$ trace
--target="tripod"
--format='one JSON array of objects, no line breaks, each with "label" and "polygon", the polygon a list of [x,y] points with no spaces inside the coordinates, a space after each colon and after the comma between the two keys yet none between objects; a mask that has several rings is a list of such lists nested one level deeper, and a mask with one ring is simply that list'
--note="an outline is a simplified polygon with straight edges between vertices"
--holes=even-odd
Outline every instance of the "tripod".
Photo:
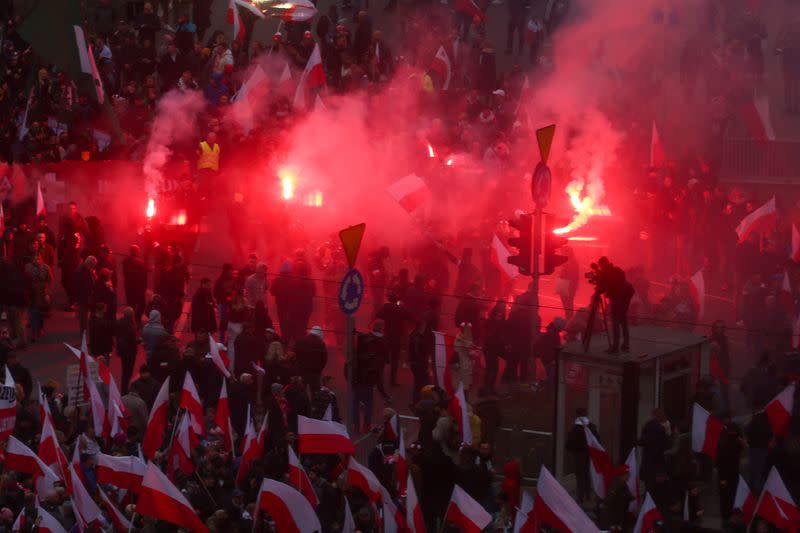
[{"label": "tripod", "polygon": [[586,329],[582,341],[583,342],[584,354],[588,352],[593,332],[593,326],[599,308],[603,324],[603,328],[606,334],[609,345],[609,350],[612,347],[610,334],[606,317],[606,308],[604,300],[601,293],[596,289],[592,298]]}]

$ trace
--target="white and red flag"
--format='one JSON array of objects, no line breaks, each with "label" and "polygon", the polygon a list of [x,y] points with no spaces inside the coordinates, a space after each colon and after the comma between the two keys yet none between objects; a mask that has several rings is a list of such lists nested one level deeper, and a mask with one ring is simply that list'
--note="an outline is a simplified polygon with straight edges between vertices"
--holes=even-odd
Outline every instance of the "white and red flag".
[{"label": "white and red flag", "polygon": [[301,464],[293,448],[289,445],[287,448],[289,469],[288,473],[291,485],[303,494],[311,505],[315,507],[320,503],[313,486],[305,470]]},{"label": "white and red flag", "polygon": [[301,455],[310,453],[323,454],[334,454],[338,453],[355,454],[355,447],[344,425],[333,421],[327,421],[310,418],[298,415],[298,450]]},{"label": "white and red flag", "polygon": [[409,471],[407,478],[406,487],[406,519],[409,529],[413,533],[425,533],[425,526],[421,508],[412,477]]},{"label": "white and red flag", "polygon": [[626,459],[625,464],[628,468],[629,472],[629,476],[627,481],[627,485],[633,498],[629,505],[629,511],[633,513],[637,510],[641,501],[641,494],[639,478],[639,470],[636,447],[634,447],[631,451]]},{"label": "white and red flag", "polygon": [[205,435],[204,424],[204,414],[202,402],[190,372],[186,371],[183,387],[180,398],[179,409],[185,409],[192,429],[198,435]]},{"label": "white and red flag", "polygon": [[599,529],[588,517],[580,507],[543,465],[538,476],[537,490],[534,500],[534,506],[531,515],[534,519],[534,531],[538,531],[544,526],[556,529],[564,533],[600,533]]},{"label": "white and red flag", "polygon": [[37,452],[40,459],[57,474],[61,477],[62,480],[66,480],[68,461],[58,441],[55,430],[51,421],[49,418],[45,418],[43,422],[39,445]]},{"label": "white and red flag", "polygon": [[760,96],[756,96],[743,104],[741,110],[743,118],[750,134],[755,140],[761,142],[772,141],[776,138],[770,115],[769,98],[765,95]]},{"label": "white and red flag", "polygon": [[522,494],[519,508],[516,512],[513,529],[512,533],[535,533],[534,524],[532,513],[534,506],[534,500],[528,491],[522,491]]},{"label": "white and red flag", "polygon": [[265,415],[258,433],[256,435],[250,416],[250,409],[248,405],[248,423],[245,434],[245,441],[243,447],[241,460],[236,479],[236,486],[242,486],[250,469],[252,462],[263,454],[266,440],[266,433],[268,425],[268,414]]},{"label": "white and red flag", "polygon": [[791,254],[790,257],[795,263],[800,263],[800,232],[795,224],[792,224]]},{"label": "white and red flag", "polygon": [[15,426],[17,406],[16,397],[16,388],[14,380],[7,366],[6,365],[5,370],[4,384],[0,388],[0,441],[4,441],[13,433]]},{"label": "white and red flag", "polygon": [[633,530],[633,533],[651,533],[655,531],[655,523],[663,519],[663,515],[658,509],[649,493],[646,494]]},{"label": "white and red flag", "polygon": [[105,423],[105,406],[97,388],[96,384],[89,371],[88,360],[88,354],[82,351],[80,362],[80,374],[83,385],[83,400],[89,402],[90,406],[95,433],[97,435],[102,435]]},{"label": "white and red flag", "polygon": [[344,504],[345,508],[344,517],[341,533],[355,533],[356,529],[355,523],[347,498],[344,498]]},{"label": "white and red flag", "polygon": [[418,176],[413,173],[393,183],[386,188],[386,192],[404,209],[409,213],[413,213],[428,201],[431,195],[431,191],[423,180]]},{"label": "white and red flag", "polygon": [[192,429],[189,419],[188,414],[184,413],[180,418],[177,429],[172,440],[167,459],[167,474],[173,478],[178,471],[182,472],[187,475],[192,474],[195,470],[191,452],[194,447],[198,444],[199,440]]},{"label": "white and red flag", "polygon": [[151,459],[161,447],[163,442],[164,433],[169,413],[169,394],[170,378],[168,376],[162,385],[152,407],[143,439],[142,451],[145,457]]},{"label": "white and red flag", "polygon": [[767,230],[774,226],[777,216],[776,200],[774,195],[770,200],[743,218],[737,226],[736,231],[738,238],[738,243],[742,243],[748,238],[751,233]]},{"label": "white and red flag", "polygon": [[757,502],[743,477],[739,475],[733,507],[733,509],[738,509],[741,511],[744,524],[749,524],[752,520]]},{"label": "white and red flag", "polygon": [[275,523],[277,532],[312,533],[322,531],[321,525],[314,509],[303,495],[291,486],[271,479],[265,478],[262,482],[257,499],[256,512],[267,512]]},{"label": "white and red flag", "polygon": [[408,533],[409,530],[404,513],[394,504],[390,497],[385,497],[382,502],[382,509],[383,533]]},{"label": "white and red flag", "polygon": [[[56,518],[37,504],[36,509],[36,521],[26,516],[24,507],[20,513],[12,526],[11,531],[15,532],[22,531],[30,531],[34,526],[34,522],[37,529],[38,533],[67,533],[67,531]],[[30,524],[26,523],[30,520]]]},{"label": "white and red flag", "polygon": [[108,405],[106,411],[106,416],[104,422],[104,430],[103,435],[109,440],[120,434],[126,435],[128,427],[128,414],[121,399],[121,395],[115,381],[110,375],[110,370],[106,384],[108,388]]},{"label": "white and red flag", "polygon": [[37,181],[37,191],[36,212],[36,216],[46,215],[46,208],[41,187],[41,183]]},{"label": "white and red flag", "polygon": [[159,469],[154,463],[148,462],[136,507],[136,512],[141,515],[165,521],[194,533],[210,533],[207,528],[184,495]]},{"label": "white and red flag", "polygon": [[666,166],[666,157],[664,147],[656,125],[655,121],[653,119],[651,131],[650,156],[650,167],[658,168],[662,168]]},{"label": "white and red flag", "polygon": [[357,488],[363,492],[371,502],[376,502],[382,498],[385,490],[373,472],[356,461],[354,457],[350,457],[346,473],[346,480],[348,484]]},{"label": "white and red flag", "polygon": [[800,530],[800,512],[791,495],[787,489],[776,468],[772,466],[760,496],[757,502],[754,514],[765,520],[780,530],[795,533]]},{"label": "white and red flag", "polygon": [[398,494],[401,495],[405,494],[407,489],[406,485],[408,472],[408,464],[406,454],[404,431],[401,430],[400,434],[398,450],[397,451],[395,463],[395,479],[397,482]]},{"label": "white and red flag", "polygon": [[108,484],[113,485],[121,489],[126,489],[138,494],[146,469],[146,465],[138,456],[113,456],[100,453],[97,455],[96,470],[96,476],[98,484]]},{"label": "white and red flag", "polygon": [[446,511],[445,520],[457,526],[459,530],[468,533],[479,533],[488,526],[491,521],[491,515],[484,509],[482,505],[475,500],[464,490],[459,485],[454,485],[452,495]]},{"label": "white and red flag", "polygon": [[383,435],[386,440],[396,441],[399,437],[399,418],[397,414],[395,414],[384,420],[383,431]]},{"label": "white and red flag", "polygon": [[264,18],[264,14],[255,6],[246,0],[229,0],[229,4],[227,12],[227,22],[233,26],[233,40],[243,41],[246,36],[246,30],[243,21],[239,12],[239,7],[245,8],[259,18]]},{"label": "white and red flag", "polygon": [[502,276],[506,281],[515,279],[519,274],[518,269],[512,265],[508,263],[509,252],[507,248],[495,233],[493,236],[491,248],[491,261],[500,272]]},{"label": "white and red flag", "polygon": [[102,519],[102,513],[90,494],[88,492],[81,479],[76,472],[74,467],[71,464],[68,468],[71,481],[70,486],[70,494],[75,515],[80,526],[80,531],[85,531],[89,526],[97,521]]},{"label": "white and red flag", "polygon": [[43,494],[49,489],[53,487],[55,483],[59,481],[57,474],[51,469],[28,447],[13,436],[9,436],[5,452],[5,460],[3,465],[6,470],[12,470],[31,475],[34,479],[34,483],[38,494]]},{"label": "white and red flag", "polygon": [[125,516],[108,497],[102,489],[98,485],[98,492],[101,503],[105,509],[115,529],[120,532],[123,533],[131,530],[131,523]]},{"label": "white and red flag", "polygon": [[466,14],[473,18],[477,16],[482,20],[485,19],[485,14],[480,8],[474,0],[455,0],[454,7],[456,11]]},{"label": "white and red flag", "polygon": [[452,73],[452,64],[444,46],[440,46],[431,62],[430,69],[438,74],[442,79],[442,90],[448,90],[451,81]]},{"label": "white and red flag", "polygon": [[309,98],[312,92],[320,89],[326,85],[326,75],[322,64],[319,44],[315,42],[315,46],[298,83],[295,92],[293,104],[295,109],[305,109],[313,100]]},{"label": "white and red flag", "polygon": [[702,453],[714,459],[716,459],[719,440],[724,428],[723,423],[698,404],[694,402],[693,406],[691,440],[692,438],[692,450],[697,453]]},{"label": "white and red flag", "polygon": [[462,382],[459,382],[458,388],[451,398],[448,408],[448,412],[455,420],[462,439],[462,443],[472,445],[472,432],[469,413]]},{"label": "white and red flag", "polygon": [[704,276],[702,269],[696,272],[690,279],[689,289],[695,311],[696,316],[698,320],[702,320],[704,318],[706,297]]},{"label": "white and red flag", "polygon": [[788,432],[794,405],[794,401],[796,385],[793,382],[782,391],[765,406],[765,410],[772,428],[773,435],[778,436],[785,436]]},{"label": "white and red flag", "polygon": [[215,424],[222,430],[223,436],[223,449],[227,451],[234,451],[233,431],[231,422],[230,409],[228,397],[226,380],[223,379],[222,386],[215,413]]},{"label": "white and red flag", "polygon": [[590,475],[594,491],[600,499],[605,499],[608,488],[615,475],[615,469],[611,457],[588,426],[584,425],[585,434],[590,458]]},{"label": "white and red flag", "polygon": [[[215,341],[212,335],[209,334],[209,345],[210,349],[209,354],[213,363],[219,370],[225,378],[230,378],[231,374],[229,370],[230,366],[230,361],[225,350],[220,348],[220,344]],[[260,70],[266,81],[266,76],[261,69],[257,65],[257,70]],[[243,86],[241,90],[245,90]],[[245,133],[249,133],[248,129]]]},{"label": "white and red flag", "polygon": [[453,337],[437,331],[433,331],[434,339],[434,360],[436,375],[436,384],[449,394],[453,394],[454,389],[452,383],[452,377],[449,362],[452,358],[454,353]]},{"label": "white and red flag", "polygon": [[304,22],[310,20],[317,12],[316,6],[308,0],[291,0],[291,2],[282,3],[275,6],[270,6],[269,12],[271,16],[278,16],[282,21],[289,22]]}]

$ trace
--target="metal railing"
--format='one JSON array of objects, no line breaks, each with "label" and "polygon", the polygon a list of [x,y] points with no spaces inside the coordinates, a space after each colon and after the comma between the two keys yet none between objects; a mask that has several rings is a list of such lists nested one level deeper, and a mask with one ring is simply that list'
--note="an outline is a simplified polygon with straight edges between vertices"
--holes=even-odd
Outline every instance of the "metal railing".
[{"label": "metal railing", "polygon": [[796,183],[800,178],[800,142],[790,141],[776,141],[762,142],[750,139],[724,139],[723,146],[721,172],[721,179],[728,181],[738,181],[755,183],[786,184]]}]

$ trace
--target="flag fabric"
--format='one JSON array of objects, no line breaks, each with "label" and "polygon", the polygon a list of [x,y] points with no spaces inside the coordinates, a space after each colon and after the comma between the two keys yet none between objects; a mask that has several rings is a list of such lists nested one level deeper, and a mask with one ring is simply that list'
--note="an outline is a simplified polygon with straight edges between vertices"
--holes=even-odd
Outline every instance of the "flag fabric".
[{"label": "flag fabric", "polygon": [[[435,55],[430,66],[430,70],[440,75],[443,81],[442,90],[448,90],[452,75],[452,65],[444,46],[440,46]],[[468,2],[471,0],[464,0]]]},{"label": "flag fabric", "polygon": [[519,274],[518,269],[512,265],[508,263],[509,252],[507,248],[495,233],[493,236],[491,248],[491,261],[497,268],[500,271],[501,275],[506,281],[515,279]]},{"label": "flag fabric", "polygon": [[271,479],[265,478],[262,482],[257,499],[256,512],[263,511],[269,514],[276,526],[276,531],[283,532],[314,533],[322,530],[320,522],[314,509],[302,494],[289,485]]},{"label": "flag fabric", "polygon": [[70,484],[72,504],[77,519],[81,526],[81,531],[86,530],[89,526],[97,521],[102,519],[102,513],[101,511],[85,487],[83,482],[76,472],[74,467],[71,464],[68,468],[71,479],[71,484]]},{"label": "flag fabric", "polygon": [[195,471],[191,453],[192,449],[198,444],[199,440],[192,429],[188,414],[184,413],[180,418],[177,429],[172,440],[167,459],[167,474],[173,479],[178,471],[182,472],[187,475],[191,475]]},{"label": "flag fabric", "polygon": [[588,517],[580,507],[543,465],[538,476],[537,490],[534,500],[533,516],[534,520],[534,531],[539,531],[543,525],[559,530],[564,533],[600,533],[599,529]]},{"label": "flag fabric", "polygon": [[770,116],[769,98],[765,95],[756,96],[742,105],[741,112],[746,126],[752,138],[759,142],[774,141],[776,138]]},{"label": "flag fabric", "polygon": [[[15,427],[17,406],[16,397],[16,388],[14,380],[7,366],[5,366],[5,373],[4,382],[0,390],[0,441],[5,441],[13,432]],[[0,210],[0,218],[2,218],[2,213]]]},{"label": "flag fabric", "polygon": [[424,181],[418,176],[413,173],[393,183],[386,188],[387,193],[404,209],[411,214],[427,202],[431,195],[430,190]]},{"label": "flag fabric", "polygon": [[246,0],[229,0],[229,4],[227,12],[227,23],[233,25],[233,40],[243,41],[246,36],[246,30],[238,8],[241,6],[259,18],[264,18],[264,14],[255,6]]},{"label": "flag fabric", "polygon": [[97,455],[96,477],[99,484],[110,484],[122,489],[130,490],[134,493],[138,494],[146,469],[146,465],[138,456],[112,456],[101,453]]},{"label": "flag fabric", "polygon": [[407,476],[406,487],[406,521],[411,533],[425,533],[425,526],[421,508],[410,471]]},{"label": "flag fabric", "polygon": [[708,411],[698,404],[694,402],[692,417],[692,430],[691,434],[692,444],[692,450],[697,453],[702,453],[714,459],[716,458],[719,441],[721,435],[724,428],[723,423],[718,419],[711,415]]},{"label": "flag fabric", "polygon": [[399,436],[399,419],[397,414],[394,414],[388,418],[384,420],[383,429],[383,437],[385,440],[394,441],[398,440]]},{"label": "flag fabric", "polygon": [[323,111],[327,111],[328,109],[321,97],[320,93],[316,94],[313,109],[316,110]]},{"label": "flag fabric", "polygon": [[215,413],[215,423],[222,430],[223,436],[223,449],[227,451],[234,451],[234,445],[229,402],[227,390],[227,381],[223,378],[220,395],[218,399],[217,406]]},{"label": "flag fabric", "polygon": [[363,492],[371,502],[376,502],[382,499],[385,490],[373,472],[359,463],[351,456],[349,459],[346,475],[346,480],[348,484],[357,488]]},{"label": "flag fabric", "polygon": [[774,465],[770,471],[755,508],[754,513],[780,530],[796,533],[800,525],[800,512]]},{"label": "flag fabric", "polygon": [[434,339],[434,360],[436,375],[436,384],[449,394],[453,393],[452,377],[449,362],[452,358],[454,352],[453,337],[437,331],[433,331]]},{"label": "flag fabric", "polygon": [[120,532],[128,532],[131,528],[131,523],[125,516],[108,497],[102,489],[98,485],[98,492],[101,503],[106,510],[109,517],[115,529]]},{"label": "flag fabric", "polygon": [[407,488],[406,484],[408,471],[408,464],[406,454],[404,431],[400,430],[399,443],[395,463],[395,479],[397,482],[398,494],[402,496],[406,493]]},{"label": "flag fabric", "polygon": [[89,402],[95,433],[97,435],[102,435],[105,423],[105,407],[94,380],[89,372],[88,360],[89,354],[82,352],[80,362],[80,374],[83,385],[83,400]]},{"label": "flag fabric", "polygon": [[452,495],[446,511],[445,520],[450,522],[466,533],[479,533],[491,523],[491,515],[485,510],[481,504],[476,501],[465,491],[459,485],[454,485]]},{"label": "flag fabric", "polygon": [[741,220],[736,229],[738,237],[738,243],[742,243],[748,238],[751,233],[756,232],[763,231],[774,225],[777,216],[776,200],[774,196],[760,207],[749,214]]},{"label": "flag fabric", "polygon": [[263,454],[266,438],[266,434],[268,423],[268,414],[265,415],[258,433],[256,435],[249,414],[250,410],[248,405],[248,426],[246,431],[245,440],[238,472],[235,482],[237,486],[242,486],[250,469],[252,462]]},{"label": "flag fabric", "polygon": [[284,66],[281,72],[281,74],[278,80],[277,87],[278,91],[284,93],[288,92],[288,89],[291,84],[292,80],[292,76],[290,67],[288,61],[284,62]]},{"label": "flag fabric", "polygon": [[320,503],[309,478],[292,447],[287,446],[288,456],[289,472],[288,470],[290,484],[304,495],[313,508]]},{"label": "flag fabric", "polygon": [[388,497],[383,499],[382,504],[383,533],[405,533],[409,532],[404,513],[394,504],[391,498]]},{"label": "flag fabric", "polygon": [[702,269],[696,272],[690,279],[689,288],[697,320],[701,320],[704,318],[705,308],[705,301],[706,297],[704,277]]},{"label": "flag fabric", "polygon": [[316,42],[314,48],[296,88],[293,105],[295,109],[305,109],[308,105],[310,101],[308,98],[312,91],[318,90],[326,84],[326,78],[321,59],[319,44]]},{"label": "flag fabric", "polygon": [[653,120],[652,125],[651,132],[650,155],[650,167],[661,168],[666,167],[666,157],[664,148],[656,125],[655,120]]},{"label": "flag fabric", "polygon": [[46,206],[44,201],[43,194],[41,186],[41,182],[37,181],[37,193],[36,212],[36,216],[46,216]]},{"label": "flag fabric", "polygon": [[629,512],[635,512],[638,508],[641,501],[641,494],[639,478],[639,470],[636,447],[634,447],[629,454],[624,464],[628,467],[629,472],[629,476],[627,481],[627,485],[633,498],[629,505]]},{"label": "flag fabric", "polygon": [[355,454],[355,447],[349,435],[345,426],[337,422],[314,419],[298,415],[298,448],[300,454],[316,453],[321,454],[334,454],[338,453]]},{"label": "flag fabric", "polygon": [[533,516],[531,516],[534,506],[533,498],[528,491],[522,491],[520,506],[516,513],[512,533],[535,533]]},{"label": "flag fabric", "polygon": [[753,496],[751,490],[740,473],[734,500],[733,509],[737,509],[741,510],[744,524],[749,524],[752,520],[756,504],[756,500]]},{"label": "flag fabric", "polygon": [[[110,375],[109,369],[108,381],[104,383],[108,386],[108,407],[106,410],[106,416],[104,422],[104,435],[109,441],[116,436],[120,434],[127,435],[128,423],[128,414],[122,401],[121,395],[115,381]],[[102,367],[108,368],[105,364]]]},{"label": "flag fabric", "polygon": [[774,436],[784,436],[788,434],[790,424],[793,410],[796,385],[793,382],[782,391],[765,406],[765,411],[768,417],[772,430]]},{"label": "flag fabric", "polygon": [[89,45],[88,59],[90,63],[92,80],[95,87],[95,92],[98,103],[102,104],[105,100],[104,88],[96,62],[92,45]]},{"label": "flag fabric", "polygon": [[143,439],[142,451],[145,457],[152,458],[161,447],[169,412],[169,387],[170,377],[168,376],[162,385],[152,407]]},{"label": "flag fabric", "polygon": [[58,441],[54,426],[49,418],[44,418],[43,421],[39,445],[37,453],[42,462],[50,468],[65,481],[67,478],[67,473],[68,461]]},{"label": "flag fabric", "polygon": [[329,403],[322,417],[323,422],[324,421],[333,421],[332,414],[332,405],[333,404]]},{"label": "flag fabric", "polygon": [[[38,533],[68,533],[58,520],[37,504],[36,509],[36,515],[38,523],[37,528]],[[26,522],[30,519],[25,515],[25,509],[23,508],[13,525],[11,531],[28,531]],[[33,528],[33,522],[29,526]]]},{"label": "flag fabric", "polygon": [[685,493],[683,504],[682,518],[684,522],[688,522],[691,520],[690,513],[689,492],[688,489]]},{"label": "flag fabric", "polygon": [[186,372],[183,387],[180,398],[179,409],[185,409],[189,418],[190,425],[195,434],[200,435],[204,435],[204,414],[202,402],[190,372]]},{"label": "flag fabric", "polygon": [[5,470],[11,470],[32,475],[37,494],[43,494],[48,490],[53,487],[55,483],[59,481],[58,475],[43,462],[33,451],[20,441],[13,436],[10,436],[6,445],[4,466]]},{"label": "flag fabric", "polygon": [[605,499],[607,492],[609,486],[614,477],[615,471],[612,459],[588,426],[584,424],[584,428],[590,459],[590,466],[589,471],[594,491],[600,499]]},{"label": "flag fabric", "polygon": [[344,513],[344,518],[341,533],[355,533],[356,530],[355,523],[347,498],[345,498],[344,505],[345,506]]},{"label": "flag fabric", "polygon": [[663,520],[663,515],[658,509],[649,493],[646,493],[633,530],[633,533],[650,533],[655,531],[655,525],[659,520]]},{"label": "flag fabric", "polygon": [[136,507],[136,512],[141,515],[165,521],[194,533],[209,533],[206,527],[183,494],[159,469],[154,463],[148,462],[142,484],[139,498]]},{"label": "flag fabric", "polygon": [[459,382],[458,388],[451,398],[448,408],[448,412],[455,420],[462,439],[462,443],[472,445],[472,433],[469,413],[462,382]]},{"label": "flag fabric", "polygon": [[[270,84],[266,73],[260,65],[256,65],[235,96],[231,110],[235,120],[241,127],[246,136],[254,129],[255,115],[258,103],[267,94]],[[209,335],[212,359],[214,363],[226,377],[230,377],[230,364],[225,362],[221,359],[219,350],[213,336]]]},{"label": "flag fabric", "polygon": [[454,7],[456,11],[463,13],[470,16],[471,18],[478,17],[482,20],[485,19],[485,14],[476,3],[475,0],[455,0]]}]

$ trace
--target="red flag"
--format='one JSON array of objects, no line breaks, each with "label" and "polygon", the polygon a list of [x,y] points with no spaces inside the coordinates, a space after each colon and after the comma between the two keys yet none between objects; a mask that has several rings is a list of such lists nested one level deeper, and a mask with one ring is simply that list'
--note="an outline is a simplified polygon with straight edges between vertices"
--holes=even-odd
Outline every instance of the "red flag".
[{"label": "red flag", "polygon": [[396,413],[388,418],[384,420],[383,429],[383,439],[394,441],[398,439],[399,435],[399,419]]},{"label": "red flag", "polygon": [[756,232],[763,231],[773,226],[777,217],[776,200],[774,196],[760,207],[749,214],[741,220],[736,229],[738,237],[738,243],[742,243],[748,238],[751,233]]},{"label": "red flag", "polygon": [[304,109],[309,106],[310,100],[308,98],[310,92],[322,88],[326,83],[326,78],[321,59],[321,55],[319,46],[316,42],[314,48],[296,88],[293,105],[295,109]]},{"label": "red flag", "polygon": [[98,493],[102,504],[105,508],[110,519],[116,530],[120,532],[126,532],[131,530],[131,523],[125,516],[111,501],[102,489],[103,488],[98,487]]},{"label": "red flag", "polygon": [[189,418],[190,426],[197,435],[205,435],[204,422],[204,413],[201,399],[197,390],[193,379],[190,372],[186,371],[185,377],[179,405],[179,409],[185,409]]},{"label": "red flag", "polygon": [[170,477],[174,478],[177,471],[180,471],[187,475],[194,473],[194,465],[192,459],[191,451],[198,443],[198,439],[191,428],[188,415],[184,414],[181,418],[174,436],[168,455],[167,472]]},{"label": "red flag", "polygon": [[[104,436],[109,440],[120,434],[127,435],[128,423],[128,414],[125,408],[115,381],[111,378],[109,370],[108,381],[104,383],[108,386],[108,407],[104,423]],[[105,364],[101,366],[108,368]]]},{"label": "red flag", "polygon": [[36,213],[36,217],[46,215],[46,208],[41,187],[41,183],[37,181],[37,192]]},{"label": "red flag", "polygon": [[6,445],[4,466],[5,470],[11,470],[31,475],[34,479],[34,483],[37,489],[37,493],[43,494],[49,489],[53,487],[55,483],[59,481],[58,476],[29,448],[13,436],[10,436]]},{"label": "red flag", "polygon": [[586,515],[574,500],[563,488],[547,469],[542,465],[538,479],[533,511],[534,525],[534,530],[538,531],[543,526],[548,526],[564,533],[600,533],[599,529]]},{"label": "red flag", "polygon": [[459,485],[454,485],[452,495],[446,511],[445,520],[450,522],[458,527],[460,531],[468,533],[479,533],[491,523],[491,515],[476,501],[465,491]]},{"label": "red flag", "polygon": [[706,293],[705,292],[705,284],[702,269],[696,272],[690,279],[690,283],[689,288],[695,311],[698,321],[704,318]]},{"label": "red flag", "polygon": [[[14,380],[7,366],[6,365],[4,383],[0,390],[0,441],[4,441],[13,433],[15,426],[17,410],[16,393],[16,388]],[[0,218],[2,217],[2,213],[0,213]],[[0,231],[1,236],[3,231]]]},{"label": "red flag", "polygon": [[641,493],[639,481],[639,470],[636,452],[636,447],[634,447],[629,454],[624,464],[628,467],[629,472],[629,476],[627,481],[627,485],[633,498],[629,505],[629,511],[633,513],[638,509],[641,499]]},{"label": "red flag", "polygon": [[[225,378],[230,378],[231,374],[229,370],[230,366],[230,361],[227,356],[227,354],[224,350],[220,350],[220,345],[214,340],[213,336],[209,334],[209,342],[210,350],[209,354],[214,364],[219,370]],[[260,70],[263,75],[263,70],[261,70],[260,66],[256,66],[257,70]],[[241,89],[244,90],[244,85]]]},{"label": "red flag", "polygon": [[67,473],[68,461],[58,441],[54,428],[50,419],[46,417],[43,422],[39,445],[37,452],[41,460],[64,480],[67,480]]},{"label": "red flag", "polygon": [[334,454],[338,453],[355,454],[355,447],[345,427],[341,424],[336,422],[313,419],[299,415],[298,420],[298,441],[300,454],[316,453],[321,454]]},{"label": "red flag", "polygon": [[161,447],[169,412],[169,386],[170,378],[167,377],[160,389],[150,413],[147,426],[143,440],[143,453],[148,459],[152,458]]},{"label": "red flag", "polygon": [[600,499],[605,499],[609,485],[613,479],[615,471],[612,459],[608,453],[597,439],[588,426],[584,426],[585,434],[589,452],[590,462],[590,473],[593,487],[595,492]]},{"label": "red flag", "polygon": [[246,30],[240,14],[239,15],[238,7],[243,7],[255,15],[260,18],[264,18],[264,14],[255,6],[245,0],[229,0],[229,4],[227,12],[227,23],[233,25],[233,40],[243,41],[246,36]]},{"label": "red flag", "polygon": [[102,435],[105,421],[105,407],[94,380],[89,372],[88,365],[88,354],[82,352],[80,362],[80,373],[83,384],[83,400],[90,402],[90,406],[95,433],[97,435]]},{"label": "red flag", "polygon": [[215,422],[223,433],[223,449],[227,451],[234,451],[233,433],[231,424],[230,409],[229,405],[226,381],[223,379],[221,392],[219,397],[215,414]]},{"label": "red flag", "polygon": [[650,156],[650,167],[661,168],[666,167],[666,160],[665,151],[655,122],[653,119],[651,133]]},{"label": "red flag", "polygon": [[389,497],[384,498],[382,503],[383,533],[408,533],[409,529],[404,515]]},{"label": "red flag", "polygon": [[646,493],[643,504],[641,508],[634,528],[633,533],[650,533],[655,531],[655,523],[663,519],[663,516],[654,503],[649,493]]},{"label": "red flag", "polygon": [[290,486],[274,480],[265,478],[262,482],[257,499],[256,512],[263,511],[269,514],[276,526],[276,531],[282,532],[307,533],[314,533],[322,530],[319,520],[314,509],[302,494]]},{"label": "red flag", "polygon": [[413,173],[393,183],[386,188],[387,193],[409,213],[413,213],[415,211],[427,202],[431,195],[430,190],[424,181]]},{"label": "red flag", "polygon": [[430,66],[430,69],[440,75],[443,80],[442,90],[448,90],[452,75],[452,69],[451,62],[447,53],[443,46],[440,46],[435,55]]},{"label": "red flag", "polygon": [[90,495],[74,468],[71,465],[68,467],[71,480],[71,497],[74,511],[78,522],[81,526],[81,531],[85,530],[91,525],[102,518],[102,514],[99,508]]},{"label": "red flag", "polygon": [[98,484],[110,484],[122,489],[126,489],[138,494],[146,469],[146,465],[141,459],[136,456],[112,456],[100,453],[97,456],[96,478]]},{"label": "red flag", "polygon": [[138,514],[159,520],[163,520],[194,533],[209,533],[208,529],[185,497],[153,463],[149,461],[143,480],[140,495],[137,503],[136,510]]},{"label": "red flag", "polygon": [[712,415],[698,403],[693,404],[692,425],[692,448],[694,452],[706,454],[714,460],[717,455],[717,450],[720,437],[724,428],[723,423]]},{"label": "red flag", "polygon": [[743,104],[741,109],[742,115],[749,132],[754,139],[759,142],[774,141],[776,137],[771,121],[768,97],[765,95],[756,97]]},{"label": "red flag", "polygon": [[737,486],[733,508],[741,510],[744,524],[749,524],[753,518],[756,505],[756,501],[751,492],[749,487],[742,476],[740,474]]},{"label": "red flag", "polygon": [[784,436],[788,434],[789,427],[794,406],[794,400],[796,385],[790,384],[766,405],[765,410],[772,428],[773,435],[778,436]]},{"label": "red flag", "polygon": [[769,473],[768,477],[757,503],[754,513],[779,529],[779,530],[796,533],[800,527],[800,512],[774,465]]},{"label": "red flag", "polygon": [[477,16],[482,20],[486,18],[485,14],[475,2],[474,0],[455,0],[454,7],[456,11],[466,14],[473,18]]},{"label": "red flag", "polygon": [[451,398],[450,403],[448,407],[448,411],[455,420],[462,437],[462,443],[472,445],[472,431],[469,413],[468,412],[468,405],[466,401],[462,382],[459,382],[458,388]]},{"label": "red flag", "polygon": [[[61,525],[59,521],[37,504],[36,511],[37,522],[36,526],[39,533],[67,533],[66,529]],[[32,519],[28,525],[28,518],[25,514],[25,509],[23,508],[12,527],[11,531],[28,531],[35,525]]]},{"label": "red flag", "polygon": [[292,447],[288,445],[289,479],[291,484],[304,495],[313,508],[320,503],[309,478]]},{"label": "red flag", "polygon": [[454,391],[449,363],[453,356],[454,351],[453,344],[453,337],[440,332],[434,331],[434,359],[436,371],[436,384],[443,389],[449,394],[452,395]]},{"label": "red flag", "polygon": [[[259,457],[263,454],[265,445],[267,426],[267,415],[265,415],[261,426],[257,435],[254,434],[254,429],[250,421],[250,425],[247,429],[251,432],[245,436],[245,441],[240,464],[236,479],[236,485],[241,487],[249,471],[252,461]],[[248,421],[249,419],[249,405],[248,407]]]},{"label": "red flag", "polygon": [[532,515],[534,505],[533,500],[529,492],[523,490],[522,494],[520,506],[516,513],[514,521],[514,527],[512,533],[535,533],[534,522]]},{"label": "red flag", "polygon": [[425,529],[424,520],[419,502],[411,474],[409,472],[407,477],[406,506],[406,519],[409,529],[413,533],[425,533]]},{"label": "red flag", "polygon": [[373,472],[356,461],[354,457],[350,457],[346,474],[346,479],[347,483],[357,488],[363,492],[371,502],[375,502],[381,499],[385,490]]}]

